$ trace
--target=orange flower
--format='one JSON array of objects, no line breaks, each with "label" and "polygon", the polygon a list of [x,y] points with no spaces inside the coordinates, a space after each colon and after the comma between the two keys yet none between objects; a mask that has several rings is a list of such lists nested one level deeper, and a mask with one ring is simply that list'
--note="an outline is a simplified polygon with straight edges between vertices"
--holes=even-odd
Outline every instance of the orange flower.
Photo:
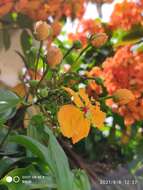
[{"label": "orange flower", "polygon": [[52,35],[53,37],[57,37],[60,33],[62,28],[62,24],[60,22],[56,21],[54,22],[53,22],[51,26],[52,28]]},{"label": "orange flower", "polygon": [[10,1],[6,2],[8,3],[2,2],[2,4],[0,4],[0,17],[4,16],[6,14],[10,11],[11,11],[11,10],[13,7],[14,3]]},{"label": "orange flower", "polygon": [[[119,48],[115,54],[112,58],[107,58],[103,64],[103,72],[102,76],[104,77],[104,84],[108,91],[109,95],[114,95],[114,93],[120,89],[127,89],[132,92],[130,93],[122,93],[122,98],[125,94],[124,100],[123,102],[125,103],[125,98],[128,103],[123,104],[116,102],[117,107],[113,106],[115,105],[115,101],[114,101],[110,104],[113,109],[122,116],[124,117],[125,125],[130,125],[136,122],[137,121],[143,120],[143,100],[142,96],[143,88],[143,53],[141,52],[132,52],[131,49],[132,45],[129,45]],[[133,98],[132,94],[131,93],[135,96],[134,100],[128,102],[128,100]]]},{"label": "orange flower", "polygon": [[142,22],[142,11],[141,7],[138,6],[138,3],[130,1],[124,0],[123,2],[119,3],[116,4],[114,8],[113,12],[111,16],[110,23],[111,28],[113,29],[117,29],[121,28],[125,30],[130,30],[134,25],[141,24]]},{"label": "orange flower", "polygon": [[114,100],[114,101],[119,103],[120,104],[127,104],[132,101],[135,100],[135,96],[134,95],[130,90],[126,89],[119,89],[113,94]]},{"label": "orange flower", "polygon": [[62,134],[67,137],[70,138],[72,138],[72,142],[75,143],[76,143],[88,135],[90,130],[90,125],[92,125],[95,127],[101,128],[103,125],[103,124],[105,117],[105,113],[100,110],[99,103],[96,103],[96,105],[92,105],[89,99],[87,93],[86,95],[85,89],[80,89],[79,92],[74,92],[72,89],[68,88],[64,88],[72,98],[74,105],[70,104],[62,106],[60,109],[58,113],[58,119],[61,129]]},{"label": "orange flower", "polygon": [[[88,42],[88,37],[94,35],[98,36],[98,43],[96,38],[96,42],[95,40],[93,40],[93,44],[95,45],[99,45],[103,39],[103,38],[99,40],[99,35],[98,35],[100,32],[100,36],[101,38],[101,33],[103,34],[104,33],[104,29],[102,24],[99,20],[91,19],[86,19],[88,20],[81,19],[76,29],[76,33],[75,34],[73,33],[69,33],[69,40],[73,41],[78,40],[80,40],[81,41],[83,46],[85,46]],[[105,36],[104,37],[105,39]]]},{"label": "orange flower", "polygon": [[[87,87],[87,91],[88,95],[94,97],[95,99],[98,95],[102,94],[102,89],[101,85],[97,84],[95,81],[95,80],[91,81],[90,81]],[[97,77],[95,78],[100,77],[102,79],[103,72],[102,71],[100,67],[95,66],[95,67],[92,68],[87,74],[88,77]]]}]

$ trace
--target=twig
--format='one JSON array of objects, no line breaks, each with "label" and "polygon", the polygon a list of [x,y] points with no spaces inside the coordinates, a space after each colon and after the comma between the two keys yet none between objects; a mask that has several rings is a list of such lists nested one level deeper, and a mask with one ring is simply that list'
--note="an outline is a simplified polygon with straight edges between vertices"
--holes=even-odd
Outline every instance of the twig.
[{"label": "twig", "polygon": [[41,50],[43,45],[43,43],[44,42],[40,41],[40,44],[37,56],[35,67],[35,81],[37,77],[37,75],[38,65],[40,57]]},{"label": "twig", "polygon": [[80,53],[76,59],[75,62],[76,63],[83,54],[86,50],[87,52],[87,49],[92,45],[88,44]]},{"label": "twig", "polygon": [[74,48],[74,46],[70,47],[72,48],[69,48],[63,57],[62,61],[67,57]]}]

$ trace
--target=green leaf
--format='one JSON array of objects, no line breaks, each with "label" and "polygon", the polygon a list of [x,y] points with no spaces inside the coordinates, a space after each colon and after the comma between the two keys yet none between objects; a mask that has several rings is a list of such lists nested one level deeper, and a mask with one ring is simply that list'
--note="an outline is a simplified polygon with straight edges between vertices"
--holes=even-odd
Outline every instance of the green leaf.
[{"label": "green leaf", "polygon": [[125,41],[129,40],[132,40],[139,39],[143,37],[143,27],[139,25],[137,25],[135,26],[123,36],[123,40],[127,40]]},{"label": "green leaf", "polygon": [[16,113],[16,109],[14,108],[10,109],[8,109],[8,110],[2,113],[0,113],[0,118],[6,121],[12,118],[12,116],[13,118]]},{"label": "green leaf", "polygon": [[3,174],[4,176],[4,174],[13,164],[19,160],[21,159],[19,158],[15,159],[5,158],[1,160],[0,161],[0,178],[1,178]]},{"label": "green leaf", "polygon": [[44,123],[44,119],[42,115],[34,115],[31,120],[27,129],[27,135],[35,139],[36,140],[41,141],[42,136],[43,138]]},{"label": "green leaf", "polygon": [[[46,142],[47,140],[48,144],[47,151],[47,156],[49,160],[48,163],[51,169],[54,173],[57,183],[58,189],[61,190],[73,190],[73,176],[71,171],[70,170],[67,157],[66,157],[65,153],[59,144],[52,132],[48,127],[44,126],[42,117],[37,115],[32,118],[28,131],[28,134],[37,139],[38,140],[40,140],[41,137],[41,141]],[[58,158],[57,156],[58,153]]]},{"label": "green leaf", "polygon": [[22,28],[28,28],[32,30],[33,26],[33,20],[31,19],[27,16],[22,14],[18,14],[17,21],[17,22],[21,29]]},{"label": "green leaf", "polygon": [[22,145],[32,152],[32,153],[44,162],[48,164],[47,165],[51,170],[56,179],[57,187],[58,185],[58,190],[73,190],[73,175],[71,171],[70,170],[67,158],[63,150],[57,141],[55,137],[48,127],[45,127],[45,135],[43,140],[48,142],[48,147],[46,147],[34,139],[33,138],[21,135],[13,136],[12,135],[11,140],[17,143]]},{"label": "green leaf", "polygon": [[133,27],[130,31],[124,31],[123,29],[119,29],[114,32],[112,36],[111,41],[113,43],[114,47],[122,46],[127,45],[134,44],[138,42],[142,39],[143,35],[143,27],[139,26],[137,26]]},{"label": "green leaf", "polygon": [[76,62],[71,65],[71,69],[69,69],[73,72],[75,72],[80,68],[81,62],[79,59],[77,62]]},{"label": "green leaf", "polygon": [[6,50],[8,50],[9,49],[11,44],[10,35],[8,31],[9,30],[4,29],[3,32],[3,41],[5,49]]},{"label": "green leaf", "polygon": [[27,30],[23,30],[21,34],[21,44],[24,54],[28,55],[27,54],[27,53],[30,49],[32,45],[32,41],[31,37],[28,32]]},{"label": "green leaf", "polygon": [[131,50],[134,52],[143,52],[143,42],[139,43],[138,43],[132,46]]},{"label": "green leaf", "polygon": [[49,137],[48,147],[48,151],[49,159],[51,160],[52,164],[52,169],[55,173],[57,182],[58,190],[73,190],[73,176],[71,171],[70,170],[68,160],[65,154],[65,153],[57,141],[51,130],[47,127],[45,127],[45,133],[47,133]]},{"label": "green leaf", "polygon": [[10,91],[2,89],[0,89],[0,114],[2,114],[6,112],[7,111],[9,111],[9,109],[15,108],[21,100],[20,99],[17,95]]},{"label": "green leaf", "polygon": [[74,186],[75,184],[75,186],[74,190],[91,190],[91,188],[88,177],[84,170],[76,170],[78,171],[75,170],[74,172],[75,176],[75,180],[74,178],[75,182]]},{"label": "green leaf", "polygon": [[3,31],[1,29],[0,34],[0,51],[4,48],[3,37]]},{"label": "green leaf", "polygon": [[31,151],[33,154],[34,155],[38,157],[42,161],[46,163],[49,163],[49,161],[47,149],[46,147],[34,139],[30,137],[22,135],[15,135],[10,137],[10,141],[17,143],[23,146],[27,149]]},{"label": "green leaf", "polygon": [[[46,140],[48,143],[48,147],[46,147],[39,142],[32,138],[27,136],[19,135],[11,137],[11,140],[20,144],[24,146],[34,154],[32,155],[38,156],[43,162],[47,163],[52,172],[54,177],[55,177],[58,190],[73,190],[73,185],[75,185],[77,189],[78,190],[89,190],[90,186],[88,178],[85,173],[80,171],[76,177],[76,184],[74,184],[74,176],[69,167],[68,160],[63,150],[56,139],[51,130],[47,127],[45,127],[44,134],[43,136],[40,134],[43,139],[44,143]],[[37,138],[37,132],[33,131],[33,128],[32,131],[32,135],[30,130],[29,134]],[[33,120],[32,122],[34,125],[34,119],[38,119],[37,115]],[[38,126],[38,130],[41,130],[41,134],[42,132],[41,127],[39,128]],[[42,125],[41,121],[40,121],[39,125]]]}]

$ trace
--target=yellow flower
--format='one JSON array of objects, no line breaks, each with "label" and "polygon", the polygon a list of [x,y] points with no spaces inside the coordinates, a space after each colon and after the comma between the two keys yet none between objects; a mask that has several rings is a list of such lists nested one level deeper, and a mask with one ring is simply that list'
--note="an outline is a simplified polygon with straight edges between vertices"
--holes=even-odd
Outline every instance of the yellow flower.
[{"label": "yellow flower", "polygon": [[126,89],[118,89],[113,95],[114,101],[120,104],[127,104],[135,99],[135,96],[134,95],[130,90]]},{"label": "yellow flower", "polygon": [[65,105],[61,107],[58,113],[58,120],[60,125],[61,131],[63,135],[69,138],[72,138],[72,142],[75,143],[88,136],[90,130],[90,126],[93,125],[95,127],[101,128],[105,119],[105,113],[100,110],[100,108],[99,103],[96,103],[96,105],[92,105],[88,97],[88,96],[83,88],[78,91],[80,92],[74,92],[72,89],[68,88],[64,88],[69,94],[72,98],[74,105],[72,104]]}]

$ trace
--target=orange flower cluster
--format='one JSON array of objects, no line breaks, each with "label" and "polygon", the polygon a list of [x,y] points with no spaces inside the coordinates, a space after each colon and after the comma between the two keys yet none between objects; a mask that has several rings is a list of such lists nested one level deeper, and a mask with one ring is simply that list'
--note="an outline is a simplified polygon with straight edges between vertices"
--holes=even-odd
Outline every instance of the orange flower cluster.
[{"label": "orange flower cluster", "polygon": [[51,1],[50,1],[47,3],[42,0],[19,0],[15,5],[16,12],[17,11],[23,13],[27,15],[33,19],[36,20],[46,20],[50,14],[52,16],[56,14],[57,14],[57,9],[58,11],[61,4],[61,0],[57,1],[58,0],[53,0],[51,4]]},{"label": "orange flower cluster", "polygon": [[20,12],[27,15],[33,19],[36,20],[45,20],[50,16],[61,18],[63,16],[67,16],[81,18],[83,15],[85,10],[84,6],[85,0],[73,0],[69,1],[57,0],[48,1],[44,0],[20,0],[16,1],[12,0],[2,0],[0,3],[0,16],[2,16],[8,13],[9,11],[14,10],[18,12]]},{"label": "orange flower cluster", "polygon": [[88,0],[94,3],[102,3],[100,4],[105,3],[112,3],[114,1],[112,0]]},{"label": "orange flower cluster", "polygon": [[69,39],[73,41],[80,40],[84,46],[85,45],[87,44],[88,37],[97,33],[103,33],[104,31],[104,29],[101,22],[98,20],[92,19],[89,19],[85,20],[81,20],[81,21],[78,25],[76,31],[76,33],[75,34],[71,33],[69,35]]},{"label": "orange flower cluster", "polygon": [[121,29],[127,30],[131,29],[133,25],[138,24],[142,22],[143,18],[141,12],[142,14],[142,9],[138,4],[134,2],[130,2],[126,0],[125,0],[121,3],[117,3],[114,8],[114,10],[111,16],[110,23],[111,28],[114,29],[123,28]]},{"label": "orange flower cluster", "polygon": [[70,1],[65,1],[64,5],[63,6],[63,14],[64,12],[65,16],[68,16],[74,18],[75,18],[75,17],[80,19],[80,17],[81,19],[85,11],[85,5],[84,7],[85,3],[85,0],[72,0]]},{"label": "orange flower cluster", "polygon": [[10,9],[12,9],[14,4],[12,0],[2,0],[0,3],[0,17],[4,16],[6,14],[12,10]]},{"label": "orange flower cluster", "polygon": [[[107,59],[103,64],[103,74],[105,81],[105,85],[109,94],[110,95],[114,95],[115,92],[119,89],[127,89],[131,91],[135,97],[135,99],[124,104],[121,104],[114,101],[108,101],[113,108],[113,110],[117,112],[124,117],[126,126],[127,125],[132,125],[135,121],[142,120],[143,118],[143,96],[142,98],[143,90],[143,53],[132,52],[131,50],[131,46],[126,46],[117,50],[117,51],[113,58],[107,58]],[[128,92],[125,98],[124,96],[124,99],[128,99],[129,94]]]}]

